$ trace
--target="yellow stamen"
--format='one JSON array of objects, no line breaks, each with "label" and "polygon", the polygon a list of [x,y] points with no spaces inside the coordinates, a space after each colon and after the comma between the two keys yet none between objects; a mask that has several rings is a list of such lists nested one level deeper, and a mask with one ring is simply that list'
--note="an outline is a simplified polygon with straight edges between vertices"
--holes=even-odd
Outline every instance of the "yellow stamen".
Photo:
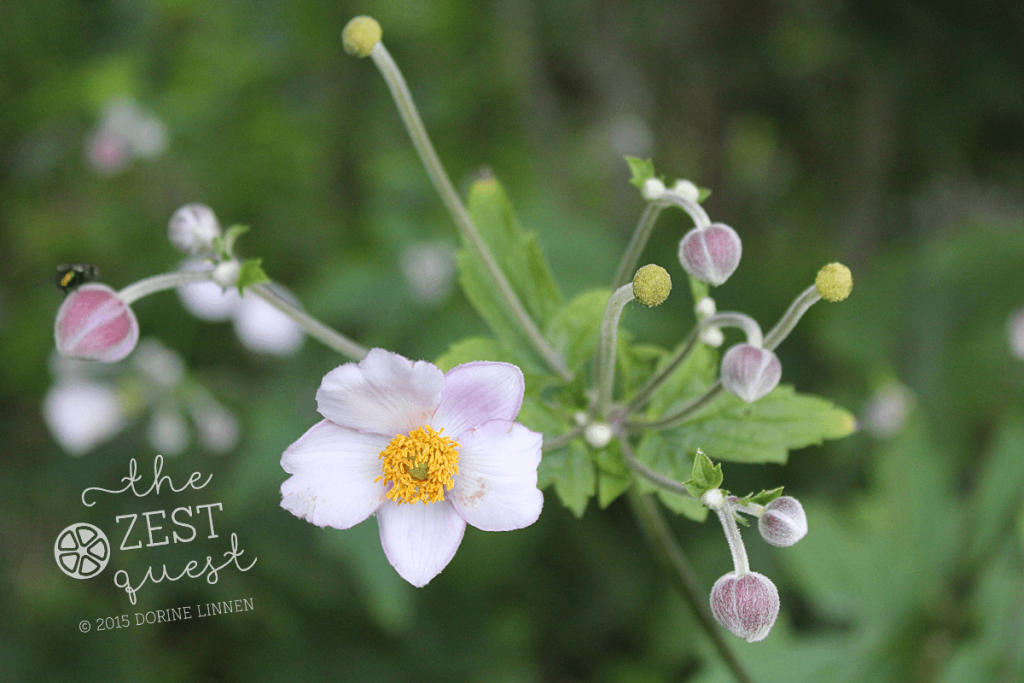
[{"label": "yellow stamen", "polygon": [[382,474],[375,481],[384,480],[392,485],[386,494],[388,498],[399,503],[412,503],[420,501],[427,503],[443,501],[445,490],[450,490],[454,485],[453,476],[458,473],[458,450],[461,446],[451,438],[443,436],[427,424],[410,432],[408,436],[401,434],[395,436],[379,456],[382,461]]}]

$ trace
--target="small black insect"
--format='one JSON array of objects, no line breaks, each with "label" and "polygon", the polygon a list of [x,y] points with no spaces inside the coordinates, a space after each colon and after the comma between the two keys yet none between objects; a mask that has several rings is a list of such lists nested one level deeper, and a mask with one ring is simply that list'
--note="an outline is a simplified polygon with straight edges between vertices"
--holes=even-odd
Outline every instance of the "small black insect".
[{"label": "small black insect", "polygon": [[94,281],[99,279],[99,275],[97,266],[90,264],[62,264],[57,267],[56,285],[67,294],[86,282]]}]

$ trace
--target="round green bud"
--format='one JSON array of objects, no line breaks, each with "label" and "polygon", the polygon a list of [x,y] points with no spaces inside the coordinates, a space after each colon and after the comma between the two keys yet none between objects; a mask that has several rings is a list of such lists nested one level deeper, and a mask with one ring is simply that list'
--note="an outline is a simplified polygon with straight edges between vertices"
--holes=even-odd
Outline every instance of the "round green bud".
[{"label": "round green bud", "polygon": [[838,302],[847,298],[852,291],[853,283],[852,272],[845,266],[837,262],[826,265],[818,272],[815,284],[818,292],[822,298],[830,302]]},{"label": "round green bud", "polygon": [[652,308],[662,303],[667,299],[672,287],[670,275],[664,268],[653,264],[649,264],[642,267],[637,271],[633,280],[633,291],[634,297],[639,303]]},{"label": "round green bud", "polygon": [[382,37],[382,29],[376,20],[368,16],[357,16],[349,21],[343,30],[342,35],[343,45],[346,52],[359,57],[367,57]]}]

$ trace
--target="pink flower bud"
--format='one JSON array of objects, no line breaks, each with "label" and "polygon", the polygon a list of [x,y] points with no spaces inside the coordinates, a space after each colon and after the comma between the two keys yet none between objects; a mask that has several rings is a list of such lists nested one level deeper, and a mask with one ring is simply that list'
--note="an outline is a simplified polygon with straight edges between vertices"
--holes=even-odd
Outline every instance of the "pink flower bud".
[{"label": "pink flower bud", "polygon": [[740,237],[732,228],[724,224],[714,223],[703,229],[695,228],[687,233],[680,242],[679,257],[684,268],[692,277],[716,286],[723,284],[736,269],[740,261],[742,248]]},{"label": "pink flower bud", "polygon": [[770,579],[756,572],[748,572],[739,577],[732,571],[717,580],[712,589],[710,602],[712,611],[717,621],[732,633],[743,638],[748,642],[756,642],[764,639],[774,624],[779,612],[780,603],[778,591]]},{"label": "pink flower bud", "polygon": [[729,349],[723,357],[721,368],[721,380],[724,388],[748,403],[752,403],[765,396],[777,386],[781,378],[781,364],[776,355],[771,351],[744,343],[736,345]]},{"label": "pink flower bud", "polygon": [[768,503],[759,521],[759,529],[762,536],[769,544],[779,547],[787,547],[793,545],[807,534],[808,528],[807,518],[800,502],[795,498],[788,496],[781,496]]},{"label": "pink flower bud", "polygon": [[138,323],[132,309],[120,299],[115,291],[103,284],[87,283],[68,294],[57,313],[54,331],[57,350],[62,356],[105,362],[115,362],[124,358],[134,349],[139,337]]}]

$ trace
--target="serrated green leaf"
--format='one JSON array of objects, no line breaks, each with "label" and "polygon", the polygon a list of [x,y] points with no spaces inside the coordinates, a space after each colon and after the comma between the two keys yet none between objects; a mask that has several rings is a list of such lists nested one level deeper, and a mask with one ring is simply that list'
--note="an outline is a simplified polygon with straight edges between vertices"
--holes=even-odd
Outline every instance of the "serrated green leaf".
[{"label": "serrated green leaf", "polygon": [[699,499],[670,492],[663,490],[659,490],[657,494],[659,499],[666,507],[674,512],[685,516],[695,521],[702,522],[707,518],[708,510]]},{"label": "serrated green leaf", "polygon": [[570,369],[574,371],[580,367],[593,356],[598,342],[601,321],[605,307],[611,292],[602,288],[580,294],[554,314],[545,329],[545,335],[556,351],[562,355]]},{"label": "serrated green leaf", "polygon": [[780,385],[771,393],[751,405],[730,394],[723,393],[695,417],[680,427],[663,431],[662,435],[680,457],[689,460],[685,454],[700,448],[717,460],[754,463],[785,463],[790,450],[821,444],[825,440],[845,437],[852,432],[856,421],[849,412],[820,397],[796,393],[790,385]]},{"label": "serrated green leaf", "polygon": [[237,282],[237,287],[240,294],[244,294],[244,289],[252,285],[270,282],[270,278],[266,274],[261,267],[261,263],[262,259],[250,259],[241,263],[239,275]]},{"label": "serrated green leaf", "polygon": [[[475,183],[470,191],[467,204],[468,210],[485,243],[530,317],[542,329],[562,304],[562,298],[534,234],[525,232],[513,212],[504,190],[494,178],[485,178]],[[469,301],[488,325],[499,341],[520,365],[543,371],[543,365],[534,353],[532,345],[521,330],[520,325],[498,293],[482,260],[464,244],[457,258],[461,285]]]},{"label": "serrated green leaf", "polygon": [[595,454],[595,461],[598,473],[598,504],[603,510],[623,493],[629,489],[633,482],[632,476],[622,459],[621,448],[617,441],[613,441]]},{"label": "serrated green leaf", "polygon": [[[684,470],[680,470],[678,466],[679,461],[672,449],[659,432],[647,432],[641,439],[636,451],[637,458],[651,468],[676,481],[680,481],[686,476],[684,472],[689,469],[689,462]],[[645,479],[637,479],[638,489],[642,492],[658,491],[658,496],[669,509],[696,521],[704,521],[708,511],[698,499],[664,491]]]},{"label": "serrated green leaf", "polygon": [[708,456],[698,449],[693,459],[690,480],[683,482],[689,493],[696,498],[701,498],[707,491],[721,487],[723,479],[721,465],[714,465]]},{"label": "serrated green leaf", "polygon": [[586,446],[578,438],[564,448],[544,453],[538,471],[538,487],[543,489],[553,484],[557,495],[563,504],[572,511],[575,516],[582,517],[590,498],[595,494],[596,476],[593,460]]},{"label": "serrated green leaf", "polygon": [[650,159],[644,160],[634,157],[625,156],[625,160],[629,167],[632,176],[629,182],[641,190],[646,180],[654,177],[654,166]]}]

